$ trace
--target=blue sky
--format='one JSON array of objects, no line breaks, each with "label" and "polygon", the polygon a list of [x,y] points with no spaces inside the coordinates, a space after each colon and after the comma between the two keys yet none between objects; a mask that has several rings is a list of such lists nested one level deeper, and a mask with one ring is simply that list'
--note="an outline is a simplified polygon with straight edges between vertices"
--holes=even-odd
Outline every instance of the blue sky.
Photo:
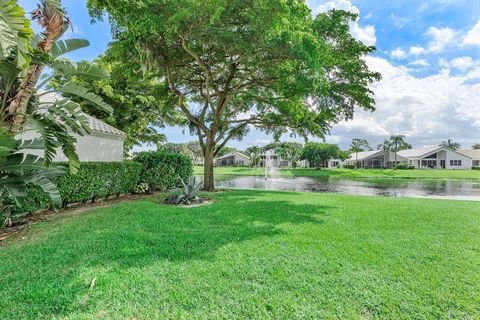
[{"label": "blue sky", "polygon": [[[366,138],[374,146],[393,134],[404,134],[410,142],[419,147],[435,145],[446,139],[451,138],[459,142],[466,148],[476,142],[480,143],[480,0],[325,0],[306,0],[314,14],[334,8],[348,10],[359,14],[359,20],[351,24],[352,33],[357,39],[377,47],[377,52],[367,59],[369,66],[383,74],[383,80],[372,86],[377,103],[377,111],[372,113],[359,110],[354,120],[336,125],[326,140],[347,149],[352,138]],[[73,59],[92,59],[104,52],[111,38],[108,23],[91,24],[84,0],[63,0],[75,28],[66,36],[86,38],[91,42],[91,47],[69,56]],[[243,149],[254,144],[266,144],[273,138],[253,129],[243,141],[230,144]],[[192,139],[182,128],[161,128],[162,132],[173,142],[188,141]],[[37,1],[19,0],[29,12]],[[294,140],[286,135],[285,140]]]}]

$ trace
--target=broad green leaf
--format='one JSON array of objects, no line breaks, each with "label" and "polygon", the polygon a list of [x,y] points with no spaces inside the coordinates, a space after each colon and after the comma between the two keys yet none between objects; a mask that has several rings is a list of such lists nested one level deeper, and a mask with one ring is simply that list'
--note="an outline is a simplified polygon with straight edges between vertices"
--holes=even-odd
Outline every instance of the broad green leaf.
[{"label": "broad green leaf", "polygon": [[29,154],[17,153],[18,154],[13,154],[7,157],[6,161],[2,165],[0,169],[1,171],[9,173],[21,171],[26,170],[44,170],[44,159],[38,156],[33,155]]},{"label": "broad green leaf", "polygon": [[33,32],[30,27],[30,21],[25,16],[24,10],[19,6],[15,0],[0,0],[0,58],[3,60],[10,56],[12,50],[16,50],[17,65],[20,67],[26,66],[29,62],[30,40],[33,35]]},{"label": "broad green leaf", "polygon": [[85,80],[89,79],[94,80],[106,79],[110,76],[105,71],[94,64],[86,61],[82,61],[77,63],[67,59],[57,59],[52,62],[48,65],[55,71],[55,75],[68,76],[79,76]]},{"label": "broad green leaf", "polygon": [[55,42],[51,50],[51,55],[55,58],[70,52],[83,48],[88,47],[90,43],[89,42],[88,40],[80,39],[68,39],[66,40],[60,40]]},{"label": "broad green leaf", "polygon": [[68,94],[74,95],[89,101],[98,107],[103,111],[110,113],[112,113],[113,110],[109,105],[105,103],[101,97],[89,91],[84,87],[76,83],[69,82],[59,88],[58,87],[58,91]]}]

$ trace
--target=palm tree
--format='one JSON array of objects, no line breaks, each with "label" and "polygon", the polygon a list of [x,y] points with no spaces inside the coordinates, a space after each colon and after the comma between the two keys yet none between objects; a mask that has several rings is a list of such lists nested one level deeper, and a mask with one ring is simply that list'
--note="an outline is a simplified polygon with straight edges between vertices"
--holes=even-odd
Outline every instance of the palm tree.
[{"label": "palm tree", "polygon": [[387,158],[385,153],[390,151],[391,147],[391,144],[389,140],[385,139],[383,143],[378,145],[377,146],[377,150],[383,150],[384,152],[384,168],[388,167],[387,166],[387,162],[386,158]]},{"label": "palm tree", "polygon": [[451,139],[446,140],[448,141],[443,141],[439,146],[447,147],[448,148],[452,150],[456,150],[460,149],[461,145],[459,143],[455,142]]},{"label": "palm tree", "polygon": [[[87,118],[81,110],[80,105],[70,100],[67,96],[76,96],[89,101],[103,111],[110,112],[111,108],[100,98],[78,84],[68,83],[53,85],[50,81],[54,79],[63,79],[68,75],[96,80],[108,77],[101,69],[86,62],[75,63],[59,57],[66,53],[89,45],[88,41],[77,39],[62,41],[58,40],[68,22],[59,0],[43,0],[32,16],[46,29],[41,35],[37,36],[33,45],[29,45],[33,33],[29,26],[29,21],[25,18],[23,9],[17,5],[15,0],[0,0],[0,160],[0,212],[4,215],[6,224],[10,223],[11,200],[19,207],[26,196],[26,186],[33,185],[41,187],[49,196],[54,207],[60,203],[60,196],[57,189],[50,180],[52,176],[63,174],[61,170],[48,168],[59,146],[69,159],[71,173],[75,173],[79,166],[79,161],[75,148],[76,139],[71,133],[81,135],[90,132]],[[26,141],[15,139],[16,134],[23,129],[36,131],[41,138]],[[31,155],[25,150],[40,149],[44,151],[44,158]],[[42,74],[47,65],[52,72],[46,74]],[[49,95],[54,95],[60,99],[44,99]],[[34,52],[31,47],[37,47]]]},{"label": "palm tree", "polygon": [[[36,131],[43,139],[45,153],[44,158],[47,165],[51,162],[59,145],[70,161],[70,169],[73,174],[79,167],[79,160],[75,150],[75,139],[71,133],[82,135],[90,132],[87,118],[81,111],[80,105],[67,98],[69,96],[76,96],[91,103],[107,113],[113,110],[100,97],[90,92],[82,86],[71,82],[60,81],[55,86],[51,84],[51,80],[57,80],[72,76],[93,80],[105,79],[109,76],[101,69],[87,62],[76,63],[61,57],[65,54],[89,45],[89,41],[80,39],[55,40],[63,33],[59,26],[64,26],[67,20],[64,16],[64,11],[58,0],[45,0],[33,14],[34,18],[40,21],[40,25],[45,26],[46,30],[38,37],[37,51],[29,52],[29,56],[35,58],[30,66],[18,67],[18,50],[9,49],[9,56],[0,60],[0,123],[13,136],[23,129]],[[48,73],[42,73],[46,66],[52,71]],[[45,99],[50,96],[55,96],[59,99]],[[6,16],[2,9],[1,16]],[[42,81],[38,84],[40,77]]]},{"label": "palm tree", "polygon": [[350,150],[356,154],[356,158],[355,165],[356,169],[358,166],[358,153],[361,152],[368,150],[371,151],[372,149],[369,144],[367,140],[355,138],[351,140],[353,141],[352,142],[350,148]]},{"label": "palm tree", "polygon": [[413,146],[405,141],[405,136],[403,135],[392,135],[389,140],[390,150],[394,151],[395,155],[395,161],[394,165],[395,171],[397,168],[397,156],[398,152],[402,150],[411,149],[412,147]]},{"label": "palm tree", "polygon": [[[37,20],[40,26],[44,29],[43,36],[36,46],[40,53],[49,54],[55,42],[63,33],[64,28],[68,26],[69,21],[65,14],[65,11],[61,4],[61,0],[42,0],[35,11],[32,14],[32,19]],[[33,94],[37,83],[45,67],[44,63],[36,63],[31,65],[22,80],[20,85],[17,89],[16,93],[8,108],[8,112],[12,115],[11,122],[9,127],[10,133],[14,135],[21,130],[26,119],[27,113],[27,105]]]}]

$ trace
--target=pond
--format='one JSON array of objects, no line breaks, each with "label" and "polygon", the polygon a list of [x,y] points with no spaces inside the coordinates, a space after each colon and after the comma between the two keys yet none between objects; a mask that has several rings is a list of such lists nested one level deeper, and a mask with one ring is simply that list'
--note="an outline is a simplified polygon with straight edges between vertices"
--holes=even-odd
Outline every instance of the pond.
[{"label": "pond", "polygon": [[250,176],[220,175],[215,177],[216,181],[216,187],[221,188],[244,189],[279,190],[334,193],[356,195],[403,197],[408,197],[442,199],[465,200],[480,201],[480,180],[425,179],[383,178],[371,178],[353,179],[333,177],[320,177],[316,178],[306,177],[275,177],[267,178]]}]

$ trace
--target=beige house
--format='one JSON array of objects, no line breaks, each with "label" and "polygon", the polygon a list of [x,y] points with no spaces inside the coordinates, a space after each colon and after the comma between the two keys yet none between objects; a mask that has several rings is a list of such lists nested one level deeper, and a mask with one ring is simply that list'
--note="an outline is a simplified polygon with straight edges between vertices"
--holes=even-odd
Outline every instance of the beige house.
[{"label": "beige house", "polygon": [[472,166],[475,167],[480,167],[480,149],[475,149],[471,150],[459,150],[458,152],[472,159]]},{"label": "beige house", "polygon": [[408,159],[408,163],[416,168],[423,169],[472,169],[472,158],[464,154],[442,146],[440,147],[429,147],[406,150],[401,150],[398,154],[404,158]]},{"label": "beige house", "polygon": [[228,167],[245,166],[249,166],[250,164],[250,158],[247,156],[237,151],[233,151],[215,159],[215,165],[219,167]]}]

